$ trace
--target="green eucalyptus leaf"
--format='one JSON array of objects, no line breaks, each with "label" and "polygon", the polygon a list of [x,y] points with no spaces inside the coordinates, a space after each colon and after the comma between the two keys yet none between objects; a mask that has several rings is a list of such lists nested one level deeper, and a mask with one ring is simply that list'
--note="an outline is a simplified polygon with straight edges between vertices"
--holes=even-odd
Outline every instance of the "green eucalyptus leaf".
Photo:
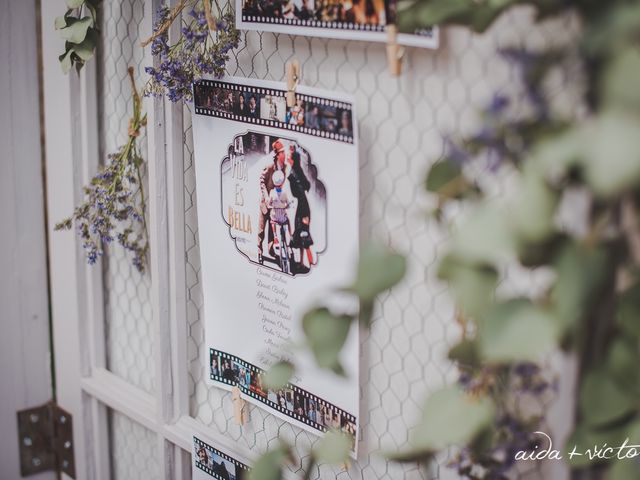
[{"label": "green eucalyptus leaf", "polygon": [[72,46],[75,52],[81,60],[86,61],[90,59],[94,56],[97,44],[98,38],[97,32],[92,27],[87,31],[87,35],[83,41],[79,44]]},{"label": "green eucalyptus leaf", "polygon": [[353,446],[353,437],[344,433],[336,431],[328,431],[319,441],[313,450],[314,458],[321,462],[337,465],[342,464],[347,462],[349,458],[349,454]]},{"label": "green eucalyptus leaf", "polygon": [[416,428],[411,443],[415,449],[427,452],[440,450],[453,445],[462,445],[473,440],[479,433],[490,425],[495,413],[495,409],[491,400],[483,396],[470,396],[456,386],[451,386],[438,391],[431,395],[426,402],[423,411],[423,418]]},{"label": "green eucalyptus leaf", "polygon": [[640,90],[637,85],[640,85],[640,52],[634,47],[623,50],[617,53],[612,63],[607,69],[603,84],[603,94],[606,104],[620,106],[624,108],[633,107],[637,108],[640,107]]},{"label": "green eucalyptus leaf", "polygon": [[622,390],[614,381],[610,373],[602,367],[587,373],[582,383],[579,400],[580,410],[586,426],[600,427],[614,422],[627,415],[637,409],[639,402],[636,395],[630,394]]},{"label": "green eucalyptus leaf", "polygon": [[472,442],[488,428],[493,420],[495,413],[495,408],[491,400],[484,396],[469,396],[457,386],[451,386],[438,391],[431,395],[428,399],[423,410],[423,418],[413,432],[408,448],[399,452],[387,453],[386,457],[392,460],[403,462],[428,462],[437,451],[452,446],[464,445]]},{"label": "green eucalyptus leaf", "polygon": [[634,336],[636,340],[640,340],[640,283],[636,283],[630,288],[622,294],[621,294],[617,304],[617,316],[616,320],[619,328],[628,334]]},{"label": "green eucalyptus leaf", "polygon": [[288,446],[282,443],[276,448],[265,453],[255,462],[248,476],[248,480],[282,480],[282,471],[283,465],[289,461],[290,457],[290,450]]},{"label": "green eucalyptus leaf", "polygon": [[575,243],[568,243],[561,250],[554,262],[556,274],[556,280],[551,291],[551,299],[556,317],[565,330],[578,327],[578,322],[586,312],[589,312],[592,305],[599,300],[595,295],[596,291],[609,280],[609,255],[604,248],[591,248]]},{"label": "green eucalyptus leaf", "polygon": [[603,198],[607,198],[622,194],[633,187],[637,186],[640,180],[640,119],[638,115],[621,108],[615,108],[601,114],[596,121],[591,122],[587,130],[587,140],[584,153],[584,163],[585,179],[596,194]]},{"label": "green eucalyptus leaf", "polygon": [[458,178],[462,173],[461,168],[456,164],[454,162],[445,160],[446,161],[440,161],[433,165],[429,171],[426,182],[427,191],[433,192],[435,193],[440,191],[445,188]]},{"label": "green eucalyptus leaf", "polygon": [[574,127],[563,131],[558,134],[546,139],[539,141],[532,154],[531,162],[536,164],[541,169],[544,176],[546,178],[559,183],[566,178],[569,173],[580,166],[580,162],[584,153],[585,133],[583,129],[579,127]]},{"label": "green eucalyptus leaf", "polygon": [[450,349],[448,355],[449,359],[458,363],[463,366],[472,366],[479,365],[480,361],[479,349],[476,341],[464,339]]},{"label": "green eucalyptus leaf", "polygon": [[428,464],[433,458],[436,452],[430,450],[420,449],[412,449],[414,450],[409,450],[397,452],[387,452],[383,455],[389,460],[402,463],[419,463]]},{"label": "green eucalyptus leaf", "polygon": [[608,351],[607,362],[607,368],[615,382],[623,389],[636,395],[640,395],[640,370],[638,367],[640,364],[640,353],[638,340],[633,338],[628,338],[623,335],[620,335],[612,341]]},{"label": "green eucalyptus leaf", "polygon": [[517,252],[518,258],[521,264],[526,267],[532,268],[550,264],[558,254],[560,250],[566,243],[568,237],[564,234],[556,232],[548,238],[539,242],[528,242],[520,241],[517,247]]},{"label": "green eucalyptus leaf", "polygon": [[54,26],[56,30],[62,29],[62,28],[66,27],[67,23],[66,17],[64,16],[60,16],[55,18],[54,22]]},{"label": "green eucalyptus leaf", "polygon": [[558,204],[558,196],[550,187],[537,168],[530,163],[524,168],[509,215],[510,222],[515,230],[519,243],[539,243],[551,237],[555,230],[554,222],[555,214]]},{"label": "green eucalyptus leaf", "polygon": [[304,315],[302,322],[303,329],[308,343],[313,353],[317,363],[320,367],[332,370],[338,374],[345,374],[340,362],[340,353],[348,336],[352,321],[352,317],[345,315],[335,315],[325,308],[319,308],[309,312]]},{"label": "green eucalyptus leaf", "polygon": [[61,37],[71,43],[79,44],[86,38],[88,29],[93,26],[93,19],[89,15],[82,18],[68,23],[66,27],[61,29],[60,32]]},{"label": "green eucalyptus leaf", "polygon": [[429,170],[426,181],[426,187],[427,191],[438,194],[441,199],[459,199],[464,198],[472,193],[477,193],[478,189],[464,177],[461,167],[451,160],[445,159],[434,164]]},{"label": "green eucalyptus leaf", "polygon": [[376,296],[392,287],[402,280],[406,272],[406,260],[403,256],[393,252],[386,248],[370,242],[361,251],[355,283],[351,288],[363,301],[369,302],[374,300]]},{"label": "green eucalyptus leaf", "polygon": [[64,74],[66,74],[70,71],[72,66],[71,57],[71,56],[74,50],[70,49],[63,54],[58,57],[61,65],[61,68]]},{"label": "green eucalyptus leaf", "polygon": [[550,313],[539,307],[534,305],[527,299],[515,299],[497,305],[490,310],[483,318],[479,326],[479,344],[482,357],[487,360],[494,362],[527,361],[539,360],[542,355],[551,351],[556,345],[558,337],[558,326]]},{"label": "green eucalyptus leaf", "polygon": [[269,389],[280,389],[286,386],[289,382],[295,370],[294,366],[292,363],[285,361],[280,361],[272,366],[265,374],[263,377],[263,385]]},{"label": "green eucalyptus leaf", "polygon": [[452,251],[458,258],[470,263],[491,263],[509,257],[515,252],[516,246],[514,234],[509,224],[507,213],[496,205],[486,203],[482,203],[471,211],[462,221],[458,229],[454,233],[451,241]]},{"label": "green eucalyptus leaf", "polygon": [[360,302],[360,306],[358,314],[358,319],[362,325],[368,328],[370,325],[373,317],[374,307],[375,306],[373,301],[361,300]]},{"label": "green eucalyptus leaf", "polygon": [[70,9],[75,9],[81,7],[85,2],[85,0],[66,0],[67,7]]},{"label": "green eucalyptus leaf", "polygon": [[448,281],[456,304],[462,309],[465,314],[475,316],[481,315],[492,303],[494,294],[498,279],[498,274],[495,268],[487,264],[477,264],[467,263],[450,254],[440,262],[438,273],[439,278]]}]

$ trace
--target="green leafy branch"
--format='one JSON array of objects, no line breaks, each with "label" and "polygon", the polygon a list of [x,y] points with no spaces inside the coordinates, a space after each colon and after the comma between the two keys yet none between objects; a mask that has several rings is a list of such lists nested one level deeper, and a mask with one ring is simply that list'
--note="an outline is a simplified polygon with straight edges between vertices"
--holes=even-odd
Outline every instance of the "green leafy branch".
[{"label": "green leafy branch", "polygon": [[[536,363],[558,348],[574,354],[580,363],[574,432],[568,444],[584,451],[598,444],[619,445],[628,437],[631,444],[640,442],[640,377],[637,366],[640,362],[640,211],[640,88],[640,1],[615,0],[610,2],[545,0],[517,1],[436,0],[401,1],[400,23],[406,28],[454,24],[482,32],[511,7],[527,4],[536,7],[539,20],[570,11],[582,20],[583,35],[567,45],[536,52],[512,50],[504,53],[522,69],[521,81],[532,114],[524,119],[509,111],[509,99],[497,98],[483,115],[483,131],[463,141],[450,142],[447,156],[432,166],[425,187],[437,200],[436,219],[448,227],[448,212],[464,204],[467,214],[455,224],[446,255],[440,259],[438,276],[447,283],[457,308],[456,320],[462,327],[462,338],[448,353],[461,369],[459,382],[432,393],[425,403],[421,422],[413,429],[410,441],[401,451],[387,453],[395,461],[428,462],[440,451],[454,445],[459,451],[455,464],[462,479],[500,478],[514,461],[506,455],[518,448],[533,450],[532,436],[543,418],[514,407],[520,395],[535,395],[549,387]],[[307,341],[319,364],[339,374],[343,371],[338,359],[353,317],[334,315],[327,307],[310,311],[303,320]],[[581,84],[586,116],[561,116],[552,109],[544,85],[550,73],[578,56],[582,67]],[[640,476],[638,465],[631,460],[610,461],[583,455],[571,460],[572,478],[581,479],[606,474],[607,480],[624,480]],[[543,269],[553,274],[542,292],[507,295],[499,292],[506,266]],[[490,169],[508,171],[515,184],[512,194],[496,197],[474,175],[497,156],[498,163],[489,164]],[[577,194],[587,200],[589,208],[573,217],[584,228],[574,229],[559,220],[565,207]],[[259,461],[270,465],[271,477],[254,470],[253,480],[281,478],[281,464],[289,455],[274,456],[269,453]],[[375,256],[360,264],[358,278],[368,280],[370,272],[385,271],[385,261]],[[360,300],[365,325],[371,303],[367,288],[351,287]],[[283,379],[292,373],[293,365],[280,365],[273,368]],[[311,452],[307,478],[320,455]]]},{"label": "green leafy branch", "polygon": [[98,12],[102,0],[67,0],[67,10],[65,14],[55,19],[55,27],[65,41],[65,52],[58,57],[64,74],[69,72],[74,65],[79,72],[87,61],[93,58],[98,42],[99,35],[98,24]]}]

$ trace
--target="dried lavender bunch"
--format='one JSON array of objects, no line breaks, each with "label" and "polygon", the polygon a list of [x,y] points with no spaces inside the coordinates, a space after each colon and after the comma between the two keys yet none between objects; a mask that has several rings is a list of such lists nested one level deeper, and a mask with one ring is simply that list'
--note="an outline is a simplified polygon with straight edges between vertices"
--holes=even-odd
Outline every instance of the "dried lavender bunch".
[{"label": "dried lavender bunch", "polygon": [[145,213],[146,208],[142,170],[144,163],[137,141],[141,128],[146,125],[146,117],[141,110],[141,100],[136,88],[133,76],[133,70],[130,66],[129,71],[133,92],[133,114],[129,123],[127,143],[120,147],[117,153],[108,155],[107,163],[92,179],[89,185],[84,187],[85,200],[80,206],[76,207],[72,216],[57,224],[55,230],[71,229],[74,223],[77,232],[82,240],[88,263],[95,264],[100,256],[104,254],[105,246],[115,241],[132,254],[132,263],[139,272],[144,272],[147,264],[148,240]]},{"label": "dried lavender bunch", "polygon": [[[174,102],[181,100],[192,101],[192,83],[208,75],[219,77],[223,75],[230,51],[238,46],[240,36],[235,27],[233,12],[227,11],[217,19],[212,16],[210,0],[204,0],[196,3],[184,1],[180,2],[173,10],[165,6],[161,7],[154,28],[154,35],[142,45],[151,43],[152,54],[159,59],[159,65],[155,67],[148,67],[144,70],[151,76],[145,88],[145,95],[160,96],[166,94],[169,99]],[[190,11],[181,18],[182,25],[180,38],[173,44],[169,45],[168,30],[171,25],[188,5],[193,5]]]}]

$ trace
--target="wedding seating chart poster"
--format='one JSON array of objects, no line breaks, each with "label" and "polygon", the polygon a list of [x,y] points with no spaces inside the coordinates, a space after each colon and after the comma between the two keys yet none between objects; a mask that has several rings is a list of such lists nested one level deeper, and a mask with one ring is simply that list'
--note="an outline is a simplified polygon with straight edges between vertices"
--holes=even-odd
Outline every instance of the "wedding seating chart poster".
[{"label": "wedding seating chart poster", "polygon": [[247,465],[211,445],[209,441],[194,435],[192,445],[192,480],[209,480],[213,479],[222,480],[247,480],[250,469]]},{"label": "wedding seating chart poster", "polygon": [[[387,42],[386,25],[396,23],[396,0],[236,0],[236,12],[241,12],[236,18],[236,27],[241,30],[271,31],[271,32],[352,40]],[[427,27],[410,32],[399,31],[398,43],[402,45],[436,49],[439,45],[439,32],[437,27]]]},{"label": "wedding seating chart poster", "polygon": [[[285,84],[229,77],[218,81],[204,80],[194,85],[194,112],[193,123],[200,250],[201,257],[206,341],[210,382],[225,389],[237,388],[252,402],[316,434],[335,428],[356,437],[359,399],[358,376],[358,331],[352,328],[341,359],[346,372],[345,379],[317,367],[309,351],[291,346],[304,342],[301,316],[331,292],[352,282],[358,255],[359,198],[357,125],[352,97],[299,86],[294,107],[286,107]],[[291,383],[280,390],[265,389],[261,375],[272,365],[280,360],[293,360],[297,368]]]}]

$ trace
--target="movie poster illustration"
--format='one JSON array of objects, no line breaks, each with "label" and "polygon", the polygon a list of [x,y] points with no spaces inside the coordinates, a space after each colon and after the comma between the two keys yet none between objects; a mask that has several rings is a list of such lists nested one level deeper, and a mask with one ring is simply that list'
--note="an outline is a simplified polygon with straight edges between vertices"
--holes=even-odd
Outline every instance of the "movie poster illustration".
[{"label": "movie poster illustration", "polygon": [[209,480],[213,479],[222,480],[247,480],[250,469],[247,465],[216,448],[212,446],[208,440],[204,440],[194,434],[192,446],[192,480]]},{"label": "movie poster illustration", "polygon": [[[237,29],[267,31],[297,35],[313,36],[352,40],[387,42],[386,25],[396,23],[396,0],[236,0],[236,11],[242,14],[236,16]],[[402,45],[436,49],[439,44],[439,33],[437,27],[429,27],[410,32],[398,32],[398,42]]]},{"label": "movie poster illustration", "polygon": [[[358,254],[358,163],[356,114],[350,96],[299,87],[294,107],[286,106],[284,84],[246,79],[227,78],[220,80],[206,80],[194,85],[195,114],[193,120],[199,233],[209,382],[227,390],[237,386],[246,399],[299,426],[317,434],[336,428],[353,436],[355,453],[359,398],[358,377],[358,332],[353,329],[341,358],[347,374],[345,379],[317,368],[308,350],[296,347],[304,341],[300,317],[332,291],[351,283]],[[263,372],[280,360],[292,360],[298,368],[290,384],[278,390],[267,390],[262,383]],[[347,302],[334,307],[354,309]]]}]

